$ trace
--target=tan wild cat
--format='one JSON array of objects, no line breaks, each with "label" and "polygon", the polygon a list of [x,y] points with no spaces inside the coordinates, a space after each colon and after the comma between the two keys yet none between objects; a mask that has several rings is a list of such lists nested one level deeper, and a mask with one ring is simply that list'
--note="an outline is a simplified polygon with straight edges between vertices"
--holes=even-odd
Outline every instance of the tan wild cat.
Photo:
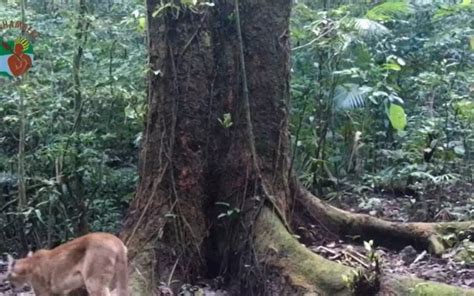
[{"label": "tan wild cat", "polygon": [[127,249],[120,239],[109,233],[91,233],[75,239],[50,250],[40,250],[34,253],[30,253],[26,258],[15,260],[10,257],[8,272],[8,278],[14,288],[30,284],[37,296],[66,295],[72,291],[82,288],[86,290],[90,296],[110,296],[113,289],[113,295],[120,296],[128,296],[128,284]]}]

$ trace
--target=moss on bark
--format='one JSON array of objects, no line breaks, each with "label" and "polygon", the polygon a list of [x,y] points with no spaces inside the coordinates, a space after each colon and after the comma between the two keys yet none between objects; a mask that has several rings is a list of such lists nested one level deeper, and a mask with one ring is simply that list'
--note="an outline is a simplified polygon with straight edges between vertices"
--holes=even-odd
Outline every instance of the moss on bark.
[{"label": "moss on bark", "polygon": [[153,253],[153,248],[150,244],[147,247],[143,248],[141,252],[137,254],[133,259],[133,263],[130,277],[129,278],[129,283],[131,295],[153,295],[153,285],[157,280],[153,274],[154,266],[155,265],[152,259],[155,257]]},{"label": "moss on bark", "polygon": [[262,263],[277,269],[286,280],[286,282],[301,292],[308,293],[316,293],[324,295],[350,295],[350,291],[344,283],[342,279],[343,275],[350,276],[351,272],[351,268],[333,262],[316,255],[307,248],[298,242],[292,235],[288,233],[283,225],[276,216],[269,209],[263,210],[256,223],[256,236],[255,238],[257,254]]},{"label": "moss on bark", "polygon": [[474,289],[464,289],[449,285],[428,281],[421,280],[416,278],[412,278],[397,276],[386,276],[382,278],[382,284],[378,295],[396,295],[419,296],[441,295],[446,296],[474,296]]},{"label": "moss on bark", "polygon": [[[326,295],[330,296],[347,295],[357,295],[357,292],[350,289],[348,283],[359,280],[355,277],[355,269],[328,260],[312,252],[298,241],[288,232],[275,214],[270,209],[264,209],[256,221],[255,238],[257,256],[261,264],[265,265],[267,270],[276,270],[285,281],[273,282],[273,288],[277,287],[281,291],[295,290],[297,295]],[[461,288],[429,281],[393,275],[380,275],[381,285],[377,295],[414,295],[418,296],[441,295],[459,295],[474,296],[474,290]],[[343,279],[348,277],[349,281]]]}]

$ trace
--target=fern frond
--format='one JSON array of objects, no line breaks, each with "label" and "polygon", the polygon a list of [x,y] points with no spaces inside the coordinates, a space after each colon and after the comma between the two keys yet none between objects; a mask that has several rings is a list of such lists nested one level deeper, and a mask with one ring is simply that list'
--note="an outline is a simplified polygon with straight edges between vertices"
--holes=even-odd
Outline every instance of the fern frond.
[{"label": "fern frond", "polygon": [[450,16],[464,11],[467,12],[473,10],[474,6],[471,0],[463,0],[463,2],[459,4],[453,5],[445,5],[441,6],[435,14],[434,17],[435,20],[439,20],[441,18]]},{"label": "fern frond", "polygon": [[406,1],[389,1],[378,5],[369,10],[366,14],[367,18],[372,20],[385,21],[391,20],[395,17],[399,15],[404,15],[410,13],[412,9],[410,4]]}]

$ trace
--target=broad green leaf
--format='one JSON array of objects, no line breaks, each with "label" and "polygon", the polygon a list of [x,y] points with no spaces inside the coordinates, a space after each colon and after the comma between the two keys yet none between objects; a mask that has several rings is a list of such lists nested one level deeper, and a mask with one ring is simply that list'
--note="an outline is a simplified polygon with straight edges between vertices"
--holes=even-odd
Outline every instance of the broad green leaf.
[{"label": "broad green leaf", "polygon": [[474,121],[474,102],[470,100],[462,100],[454,104],[455,111],[460,115],[461,115],[461,117],[470,121]]},{"label": "broad green leaf", "polygon": [[402,106],[394,104],[390,104],[389,111],[389,119],[394,129],[398,130],[396,131],[401,131],[406,127],[407,123],[406,115],[404,110]]},{"label": "broad green leaf", "polygon": [[143,32],[145,29],[146,23],[146,19],[145,17],[141,17],[139,18],[138,19],[138,30],[139,32]]},{"label": "broad green leaf", "polygon": [[391,63],[385,63],[383,66],[384,69],[388,70],[399,71],[401,70],[401,66],[395,63],[389,62]]},{"label": "broad green leaf", "polygon": [[131,105],[129,105],[125,107],[124,112],[125,110],[125,115],[127,118],[134,119],[137,117],[136,111],[134,109]]}]

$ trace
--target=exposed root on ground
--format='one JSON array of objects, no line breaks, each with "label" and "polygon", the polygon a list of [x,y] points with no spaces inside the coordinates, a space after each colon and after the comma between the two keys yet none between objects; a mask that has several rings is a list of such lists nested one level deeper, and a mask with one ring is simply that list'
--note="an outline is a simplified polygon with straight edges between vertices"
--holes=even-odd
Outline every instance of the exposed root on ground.
[{"label": "exposed root on ground", "polygon": [[425,249],[436,255],[441,255],[445,250],[448,247],[443,237],[449,234],[454,234],[461,239],[474,232],[474,221],[460,222],[420,223],[410,223],[390,222],[369,215],[353,213],[339,209],[325,203],[316,197],[307,190],[300,188],[297,193],[297,207],[303,209],[305,215],[314,221],[323,225],[330,231],[341,236],[358,236],[365,240],[374,240],[376,244],[390,247],[401,248],[410,245],[418,249]]},{"label": "exposed root on ground", "polygon": [[328,260],[312,252],[290,235],[277,216],[271,210],[264,208],[256,222],[255,240],[256,256],[263,270],[268,270],[271,282],[266,289],[268,294],[275,295],[321,295],[337,296],[342,295],[474,295],[474,290],[460,288],[443,284],[411,278],[389,275],[385,276],[380,274],[375,276],[380,285],[369,291],[363,288],[372,287],[369,283],[364,283],[364,278],[358,277],[355,269]]}]

